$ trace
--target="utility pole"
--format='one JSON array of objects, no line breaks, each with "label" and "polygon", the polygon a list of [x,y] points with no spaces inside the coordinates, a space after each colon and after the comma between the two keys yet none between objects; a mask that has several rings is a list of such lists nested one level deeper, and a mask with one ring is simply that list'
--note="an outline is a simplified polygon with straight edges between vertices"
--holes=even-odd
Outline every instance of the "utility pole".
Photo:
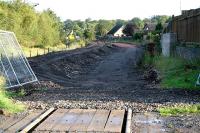
[{"label": "utility pole", "polygon": [[182,0],[180,0],[180,14],[182,14]]}]

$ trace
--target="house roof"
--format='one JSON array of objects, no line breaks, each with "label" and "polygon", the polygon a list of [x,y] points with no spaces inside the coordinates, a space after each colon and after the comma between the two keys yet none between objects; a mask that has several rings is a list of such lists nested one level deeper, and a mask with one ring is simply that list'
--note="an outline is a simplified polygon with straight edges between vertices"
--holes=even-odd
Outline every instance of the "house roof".
[{"label": "house roof", "polygon": [[123,25],[121,24],[117,24],[119,25],[115,25],[107,34],[111,34],[114,35],[119,29],[123,27]]},{"label": "house roof", "polygon": [[150,31],[154,31],[156,27],[156,23],[145,23],[143,30]]}]

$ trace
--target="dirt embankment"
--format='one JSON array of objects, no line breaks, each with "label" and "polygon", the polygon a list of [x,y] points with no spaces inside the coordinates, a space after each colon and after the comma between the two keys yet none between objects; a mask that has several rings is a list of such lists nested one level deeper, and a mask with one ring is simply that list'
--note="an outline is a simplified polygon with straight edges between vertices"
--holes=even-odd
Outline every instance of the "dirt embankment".
[{"label": "dirt embankment", "polygon": [[169,90],[155,87],[148,83],[143,76],[143,71],[136,66],[142,56],[142,49],[132,45],[123,44],[103,45],[91,45],[90,47],[63,52],[54,53],[30,59],[31,66],[39,79],[41,84],[36,86],[40,89],[30,92],[28,96],[18,99],[23,101],[31,107],[38,108],[45,108],[51,106],[66,108],[92,108],[113,109],[126,108],[131,107],[135,112],[148,111],[156,111],[156,108],[161,106],[168,105],[173,106],[178,104],[193,103],[199,103],[200,101],[199,97],[200,93],[199,91],[188,91],[173,89]]},{"label": "dirt embankment", "polygon": [[194,132],[199,130],[200,116],[198,115],[187,115],[176,117],[170,117],[164,118],[155,113],[155,115],[143,113],[141,112],[156,112],[158,107],[165,106],[174,106],[184,104],[189,104],[200,103],[200,91],[192,91],[173,89],[164,89],[157,87],[146,81],[145,74],[137,65],[142,57],[143,52],[141,48],[132,45],[122,44],[105,45],[101,44],[97,45],[92,45],[86,48],[76,49],[76,50],[52,53],[42,56],[29,59],[31,65],[33,69],[40,81],[40,84],[34,84],[25,87],[27,95],[17,100],[28,105],[30,109],[42,109],[51,107],[51,106],[59,108],[106,109],[121,109],[132,108],[134,114],[132,128],[133,126],[133,133],[135,129],[143,131],[149,131],[152,129],[157,129],[161,132],[167,131],[174,132],[185,131]]}]

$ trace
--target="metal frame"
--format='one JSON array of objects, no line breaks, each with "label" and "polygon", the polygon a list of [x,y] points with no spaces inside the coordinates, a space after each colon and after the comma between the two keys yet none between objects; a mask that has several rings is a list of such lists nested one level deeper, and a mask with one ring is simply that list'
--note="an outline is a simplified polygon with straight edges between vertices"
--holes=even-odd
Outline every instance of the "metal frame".
[{"label": "metal frame", "polygon": [[[0,46],[2,50],[2,55],[4,54],[5,55],[5,60],[3,61],[3,58],[0,58],[0,64],[2,66],[2,73],[3,73],[3,75],[5,78],[8,84],[7,85],[6,88],[13,88],[13,87],[23,86],[24,85],[29,83],[37,82],[38,80],[35,74],[31,68],[30,64],[28,62],[27,58],[25,57],[22,49],[15,35],[14,32],[4,31],[3,30],[0,30]],[[11,62],[11,60],[10,61],[9,54],[11,54],[7,51],[10,50],[9,47],[11,47],[11,49],[13,49],[15,54],[16,53],[17,56],[16,56],[17,58],[10,58],[13,59],[13,63]],[[20,75],[20,78],[22,79],[22,81],[20,81],[18,75]],[[22,73],[20,73],[23,68],[23,71],[22,72],[24,72],[24,75]],[[14,80],[14,83],[11,82],[11,79]],[[13,63],[17,63],[17,66],[14,65]],[[17,67],[17,66],[21,66],[21,67]],[[18,70],[18,74],[16,70]],[[29,78],[25,77],[28,76]],[[10,74],[9,74],[9,71],[10,71]],[[24,81],[25,78],[26,80]],[[6,45],[7,43],[8,45]],[[20,62],[21,64],[19,64]],[[5,65],[7,65],[6,67]],[[23,77],[24,77],[24,80]]]}]

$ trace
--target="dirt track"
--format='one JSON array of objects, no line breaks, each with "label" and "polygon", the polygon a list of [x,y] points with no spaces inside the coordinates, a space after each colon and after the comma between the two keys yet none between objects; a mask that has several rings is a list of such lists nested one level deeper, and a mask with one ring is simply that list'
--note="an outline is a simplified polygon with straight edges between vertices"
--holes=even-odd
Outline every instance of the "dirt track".
[{"label": "dirt track", "polygon": [[132,45],[122,44],[116,44],[114,45],[92,45],[89,47],[65,52],[55,53],[33,58],[30,61],[32,67],[40,81],[39,90],[34,90],[28,95],[19,100],[25,101],[30,106],[36,108],[43,108],[51,106],[66,108],[95,108],[112,109],[132,107],[134,112],[149,111],[156,111],[156,108],[160,106],[167,105],[173,106],[177,104],[188,103],[199,103],[200,101],[199,97],[200,93],[199,91],[189,91],[174,89],[163,89],[153,86],[146,81],[145,81],[142,70],[136,66],[142,56],[142,49]]},{"label": "dirt track", "polygon": [[[142,57],[143,52],[141,48],[131,45],[125,44],[103,45],[92,45],[89,47],[65,52],[52,53],[42,56],[29,59],[31,65],[33,69],[40,81],[40,85],[35,84],[31,86],[27,86],[27,91],[31,89],[27,95],[19,99],[17,99],[27,104],[30,108],[43,109],[52,106],[60,108],[81,108],[85,109],[89,108],[100,109],[119,109],[131,107],[134,112],[143,112],[156,111],[157,108],[161,106],[174,106],[182,104],[200,103],[200,91],[190,91],[175,89],[164,89],[154,86],[144,79],[143,70],[137,67],[137,64]],[[195,126],[196,130],[200,128],[196,125],[200,125],[200,117],[185,116],[185,117],[170,118],[169,122],[164,125],[176,123],[175,125],[179,126],[175,121],[182,121],[181,127],[189,126],[189,128]],[[197,121],[194,123],[188,123],[188,121]]]}]

